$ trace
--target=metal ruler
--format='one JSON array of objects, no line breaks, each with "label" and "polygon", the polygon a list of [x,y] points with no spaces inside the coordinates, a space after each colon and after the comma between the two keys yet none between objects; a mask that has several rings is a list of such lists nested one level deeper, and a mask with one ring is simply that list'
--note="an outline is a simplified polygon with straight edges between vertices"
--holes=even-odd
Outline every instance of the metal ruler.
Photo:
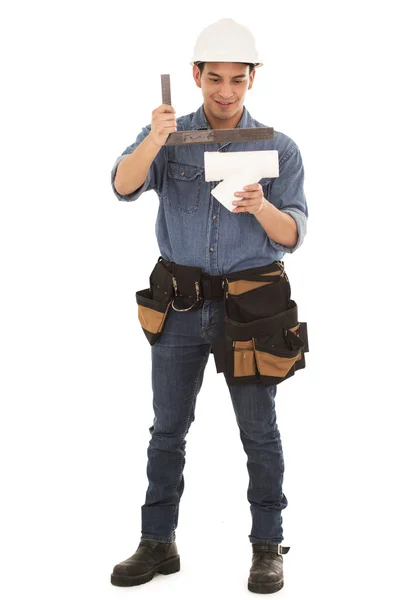
[{"label": "metal ruler", "polygon": [[[213,143],[240,142],[257,141],[270,140],[274,140],[274,129],[270,127],[256,127],[252,128],[242,128],[195,130],[170,133],[164,145],[200,144]],[[162,103],[171,105],[170,74],[161,74]]]}]

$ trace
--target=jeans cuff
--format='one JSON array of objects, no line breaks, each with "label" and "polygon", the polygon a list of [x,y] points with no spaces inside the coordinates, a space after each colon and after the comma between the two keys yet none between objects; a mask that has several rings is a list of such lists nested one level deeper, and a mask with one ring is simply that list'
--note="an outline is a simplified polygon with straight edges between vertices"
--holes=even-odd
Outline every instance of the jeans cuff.
[{"label": "jeans cuff", "polygon": [[258,544],[282,544],[283,540],[281,539],[271,540],[267,539],[260,539],[249,536],[249,539],[252,545],[253,543]]},{"label": "jeans cuff", "polygon": [[173,543],[171,542],[175,541],[175,536],[171,538],[161,538],[157,536],[148,534],[149,535],[142,535],[140,539],[142,540],[146,540],[158,542],[167,543]]}]

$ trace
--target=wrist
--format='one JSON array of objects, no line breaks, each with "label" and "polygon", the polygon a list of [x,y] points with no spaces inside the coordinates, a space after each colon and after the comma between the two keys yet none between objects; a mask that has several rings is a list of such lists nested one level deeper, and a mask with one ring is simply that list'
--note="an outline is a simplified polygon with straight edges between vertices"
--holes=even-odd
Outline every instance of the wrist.
[{"label": "wrist", "polygon": [[154,150],[160,151],[158,150],[160,150],[162,146],[156,143],[154,136],[152,131],[150,131],[146,139],[147,140],[147,144]]},{"label": "wrist", "polygon": [[262,213],[266,203],[267,202],[265,198],[263,198],[262,201],[261,205],[259,209],[252,214],[257,215],[258,213]]}]

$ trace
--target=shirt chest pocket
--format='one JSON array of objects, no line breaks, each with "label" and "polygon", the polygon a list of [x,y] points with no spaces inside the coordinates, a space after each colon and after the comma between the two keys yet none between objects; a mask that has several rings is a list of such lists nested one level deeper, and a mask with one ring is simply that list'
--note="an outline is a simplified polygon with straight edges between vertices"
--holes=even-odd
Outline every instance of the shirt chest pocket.
[{"label": "shirt chest pocket", "polygon": [[167,167],[167,177],[163,192],[163,200],[170,206],[181,211],[192,212],[197,210],[201,191],[204,169],[201,167],[169,161]]}]

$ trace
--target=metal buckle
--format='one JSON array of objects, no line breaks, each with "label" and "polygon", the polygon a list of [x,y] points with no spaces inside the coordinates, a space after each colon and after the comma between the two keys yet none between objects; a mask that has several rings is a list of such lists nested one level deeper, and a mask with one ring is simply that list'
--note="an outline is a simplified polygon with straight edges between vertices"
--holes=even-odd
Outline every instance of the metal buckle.
[{"label": "metal buckle", "polygon": [[[196,299],[194,303],[189,307],[185,309],[179,309],[174,306],[174,302],[175,298],[172,300],[172,304],[171,305],[174,310],[178,312],[185,312],[191,310],[201,299],[199,293],[200,289],[199,288],[199,282],[195,282],[196,295]],[[173,282],[175,293],[176,297],[177,295],[177,285],[175,277],[173,277]]]},{"label": "metal buckle", "polygon": [[180,312],[185,312],[191,310],[197,303],[197,299],[189,308],[185,309],[177,309],[174,305],[174,300],[176,299],[173,299],[172,302],[172,307],[175,311]]},{"label": "metal buckle", "polygon": [[284,554],[282,552],[282,546],[279,542],[279,544],[277,544],[277,553],[280,555]]}]

